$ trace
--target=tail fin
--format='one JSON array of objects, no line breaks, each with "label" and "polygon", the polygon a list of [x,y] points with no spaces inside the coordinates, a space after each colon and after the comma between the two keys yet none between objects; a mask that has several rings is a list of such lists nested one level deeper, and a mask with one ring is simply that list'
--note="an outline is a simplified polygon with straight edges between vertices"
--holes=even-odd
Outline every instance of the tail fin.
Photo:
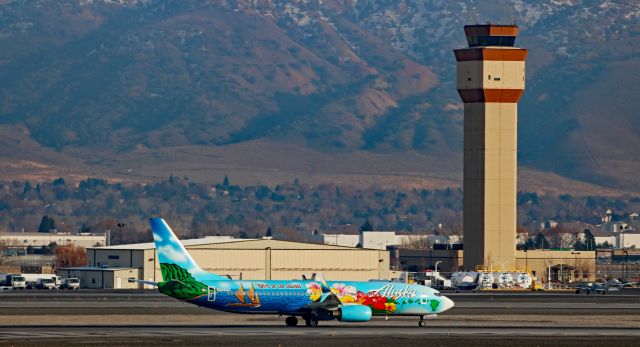
[{"label": "tail fin", "polygon": [[186,276],[185,272],[189,274],[197,281],[216,280],[224,280],[228,278],[217,275],[208,272],[199,267],[180,242],[166,222],[161,218],[151,218],[150,223],[161,269],[163,280],[168,281],[176,280],[180,281]]}]

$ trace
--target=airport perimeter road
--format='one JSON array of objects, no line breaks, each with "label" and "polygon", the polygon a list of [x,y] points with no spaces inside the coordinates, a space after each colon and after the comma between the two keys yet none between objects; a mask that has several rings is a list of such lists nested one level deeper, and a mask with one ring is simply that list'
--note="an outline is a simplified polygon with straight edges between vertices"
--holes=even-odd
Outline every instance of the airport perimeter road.
[{"label": "airport perimeter road", "polygon": [[530,293],[490,294],[454,293],[448,294],[457,304],[452,310],[428,322],[427,327],[417,327],[417,319],[412,317],[392,318],[386,321],[380,316],[367,323],[322,322],[319,328],[284,327],[284,317],[230,314],[197,307],[151,292],[62,292],[26,291],[0,294],[0,345],[143,345],[152,344],[157,346],[170,345],[324,345],[328,344],[371,345],[526,346],[610,346],[635,346],[640,338],[640,296],[630,295],[581,296],[573,294],[546,294]]}]

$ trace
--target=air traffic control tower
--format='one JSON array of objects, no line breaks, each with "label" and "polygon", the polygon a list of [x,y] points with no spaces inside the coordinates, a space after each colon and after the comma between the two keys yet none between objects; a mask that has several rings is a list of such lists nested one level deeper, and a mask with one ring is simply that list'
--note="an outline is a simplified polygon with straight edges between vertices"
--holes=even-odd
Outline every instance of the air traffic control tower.
[{"label": "air traffic control tower", "polygon": [[513,47],[519,28],[515,25],[487,25],[468,25],[464,27],[469,48],[454,50],[457,62],[457,89],[464,103],[464,171],[463,177],[464,203],[463,227],[464,231],[464,268],[471,271],[478,265],[515,266],[517,171],[517,103],[524,90],[525,82],[525,61],[527,50]]}]

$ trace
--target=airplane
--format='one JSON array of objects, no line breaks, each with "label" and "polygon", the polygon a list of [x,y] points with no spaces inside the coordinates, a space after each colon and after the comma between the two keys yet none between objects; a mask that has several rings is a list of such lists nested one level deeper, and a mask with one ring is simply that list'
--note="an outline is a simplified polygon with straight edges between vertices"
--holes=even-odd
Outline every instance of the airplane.
[{"label": "airplane", "polygon": [[208,272],[197,265],[163,218],[151,218],[150,223],[162,274],[163,282],[135,281],[157,286],[161,293],[203,307],[228,312],[254,314],[274,314],[287,316],[285,322],[287,326],[296,326],[300,316],[308,327],[317,327],[319,321],[327,321],[335,319],[342,322],[367,322],[374,316],[419,316],[418,326],[425,326],[424,316],[435,316],[454,307],[453,301],[431,288],[422,285],[383,281],[358,282],[354,281],[326,281],[320,273],[311,279],[295,280],[233,280],[228,277]]}]

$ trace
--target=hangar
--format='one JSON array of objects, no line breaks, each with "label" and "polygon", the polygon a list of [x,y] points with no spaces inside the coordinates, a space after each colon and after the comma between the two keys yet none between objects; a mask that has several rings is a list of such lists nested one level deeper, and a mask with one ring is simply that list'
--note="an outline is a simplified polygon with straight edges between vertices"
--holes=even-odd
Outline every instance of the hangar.
[{"label": "hangar", "polygon": [[[389,252],[384,250],[347,247],[265,239],[232,239],[228,237],[206,237],[201,239],[181,240],[182,243],[197,263],[205,270],[237,279],[254,280],[252,279],[281,280],[300,279],[303,275],[310,276],[314,273],[322,273],[328,280],[356,280],[385,279],[389,278]],[[102,276],[116,276],[120,272],[115,269],[137,269],[137,279],[158,282],[162,280],[160,269],[154,243],[146,243],[87,248],[88,267],[74,269],[74,274],[80,276],[78,271],[93,271],[102,268],[111,270],[100,274],[102,283],[106,286],[123,282],[116,278],[102,280]]]},{"label": "hangar", "polygon": [[128,268],[117,268],[81,267],[72,267],[70,268],[64,268],[59,270],[58,275],[62,278],[69,278],[74,277],[79,279],[82,288],[99,289],[107,288],[126,289],[136,289],[139,287],[137,283],[129,283],[128,278],[137,276],[139,272],[138,269]]}]

